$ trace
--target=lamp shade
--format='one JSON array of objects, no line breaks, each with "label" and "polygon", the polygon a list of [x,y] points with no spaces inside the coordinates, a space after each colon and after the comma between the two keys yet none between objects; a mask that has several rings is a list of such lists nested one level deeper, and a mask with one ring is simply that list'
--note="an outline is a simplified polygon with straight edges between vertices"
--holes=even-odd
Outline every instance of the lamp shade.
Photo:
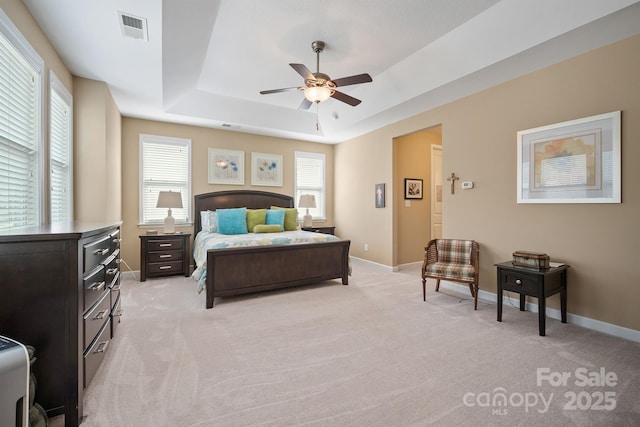
[{"label": "lamp shade", "polygon": [[312,195],[304,194],[306,195],[301,195],[299,200],[298,207],[303,208],[316,208],[316,204],[315,197],[316,196]]},{"label": "lamp shade", "polygon": [[160,191],[159,194],[156,207],[159,208],[182,208],[183,206],[180,192],[164,191]]}]

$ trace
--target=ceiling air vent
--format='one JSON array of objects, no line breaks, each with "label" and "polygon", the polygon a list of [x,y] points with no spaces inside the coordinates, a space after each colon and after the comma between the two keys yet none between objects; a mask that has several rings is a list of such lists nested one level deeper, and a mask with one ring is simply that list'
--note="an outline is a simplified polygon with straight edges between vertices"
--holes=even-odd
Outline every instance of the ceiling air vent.
[{"label": "ceiling air vent", "polygon": [[120,26],[122,35],[133,38],[148,41],[147,28],[147,23],[146,19],[123,13],[124,12],[118,12]]}]

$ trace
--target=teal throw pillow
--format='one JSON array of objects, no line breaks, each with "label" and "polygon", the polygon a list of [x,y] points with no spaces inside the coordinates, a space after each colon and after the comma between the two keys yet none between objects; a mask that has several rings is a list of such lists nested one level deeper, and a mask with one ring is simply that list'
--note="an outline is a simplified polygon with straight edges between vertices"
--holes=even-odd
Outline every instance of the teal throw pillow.
[{"label": "teal throw pillow", "polygon": [[234,208],[232,209],[218,209],[217,211],[218,233],[228,235],[239,234],[247,234],[246,208]]},{"label": "teal throw pillow", "polygon": [[285,210],[279,210],[269,209],[266,213],[266,219],[265,224],[270,225],[280,225],[284,230],[285,214]]}]

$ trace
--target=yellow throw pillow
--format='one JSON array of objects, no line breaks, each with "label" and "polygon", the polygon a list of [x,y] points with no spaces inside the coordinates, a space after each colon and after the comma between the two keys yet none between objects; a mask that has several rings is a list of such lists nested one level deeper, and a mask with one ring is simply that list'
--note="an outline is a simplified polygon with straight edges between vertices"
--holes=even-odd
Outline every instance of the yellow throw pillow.
[{"label": "yellow throw pillow", "polygon": [[271,233],[282,232],[283,230],[281,226],[276,224],[258,224],[260,225],[256,225],[254,229],[253,228],[254,233]]},{"label": "yellow throw pillow", "polygon": [[266,217],[266,213],[267,209],[247,209],[246,214],[247,229],[251,231],[256,227],[254,226],[261,224],[265,224]]}]

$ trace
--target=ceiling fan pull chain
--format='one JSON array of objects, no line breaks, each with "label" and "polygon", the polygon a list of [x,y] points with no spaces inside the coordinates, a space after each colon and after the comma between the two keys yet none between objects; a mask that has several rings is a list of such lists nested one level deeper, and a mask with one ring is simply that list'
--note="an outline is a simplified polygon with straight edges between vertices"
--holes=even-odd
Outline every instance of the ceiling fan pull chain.
[{"label": "ceiling fan pull chain", "polygon": [[319,116],[318,112],[319,108],[319,103],[316,103],[316,130],[319,131]]}]

